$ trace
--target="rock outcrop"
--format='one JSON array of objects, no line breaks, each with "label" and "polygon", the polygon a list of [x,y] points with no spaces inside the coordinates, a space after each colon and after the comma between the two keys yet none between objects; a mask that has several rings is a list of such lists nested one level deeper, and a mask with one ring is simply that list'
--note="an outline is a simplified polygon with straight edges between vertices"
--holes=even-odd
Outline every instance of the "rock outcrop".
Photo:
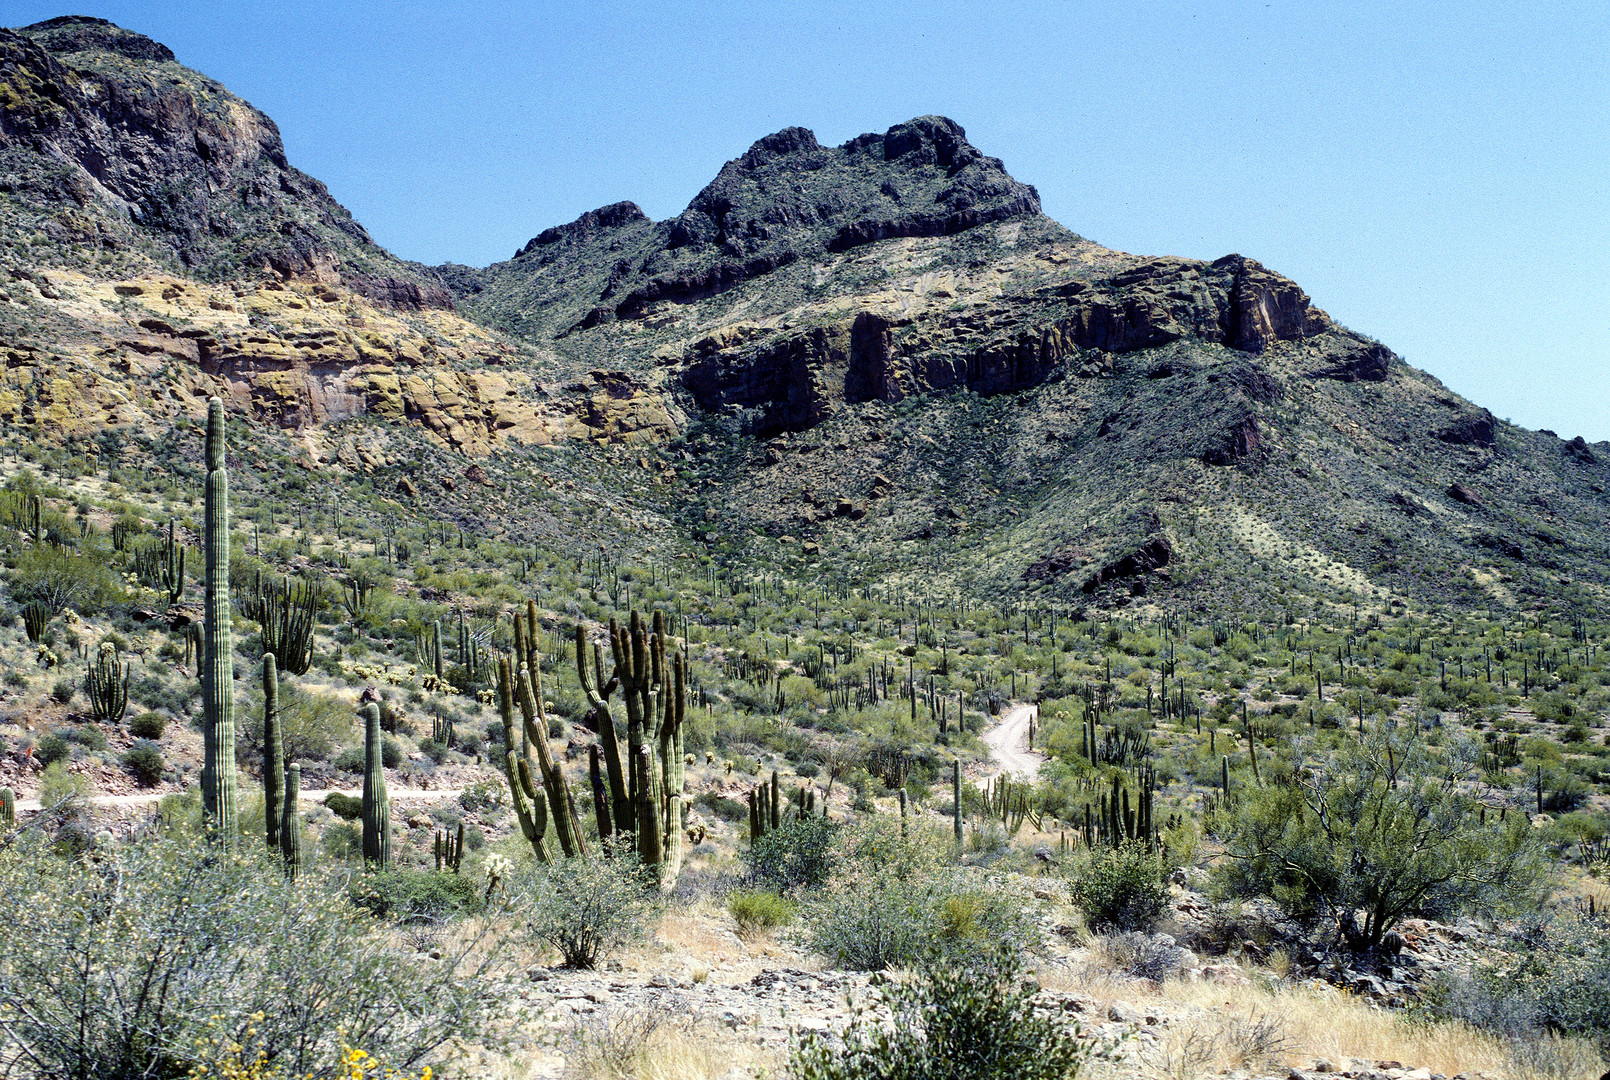
[{"label": "rock outcrop", "polygon": [[378,301],[409,308],[452,306],[451,296],[436,281],[385,253],[319,181],[290,166],[275,122],[213,80],[180,65],[168,47],[99,19],[70,15],[13,31],[0,30],[0,82],[6,89],[0,112],[0,154],[10,175],[0,200],[8,204],[0,234],[12,238],[40,233],[64,245],[91,244],[97,249],[130,250],[210,279],[273,276],[342,284]]}]

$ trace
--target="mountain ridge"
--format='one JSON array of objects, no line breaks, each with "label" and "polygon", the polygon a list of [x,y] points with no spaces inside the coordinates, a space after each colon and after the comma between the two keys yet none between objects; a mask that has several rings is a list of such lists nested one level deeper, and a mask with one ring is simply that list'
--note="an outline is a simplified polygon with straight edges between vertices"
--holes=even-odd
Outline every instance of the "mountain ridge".
[{"label": "mountain ridge", "polygon": [[290,166],[272,121],[145,38],[96,19],[70,17],[0,34],[0,224],[10,278],[0,328],[14,361],[0,376],[0,418],[77,434],[100,425],[159,425],[219,391],[238,413],[305,448],[311,464],[447,507],[475,504],[452,480],[466,454],[507,500],[486,527],[522,533],[521,498],[561,467],[623,514],[677,522],[694,549],[724,560],[763,550],[803,573],[843,573],[1000,595],[1039,594],[1110,608],[1187,603],[1275,614],[1352,602],[1532,605],[1604,597],[1610,579],[1610,549],[1602,535],[1610,447],[1514,428],[1403,362],[1386,345],[1337,324],[1294,282],[1240,254],[1209,260],[1133,255],[1094,244],[1042,214],[1037,192],[969,142],[956,122],[928,115],[829,147],[798,126],[764,136],[726,164],[674,217],[654,222],[633,202],[612,203],[536,233],[509,259],[485,267],[408,265],[384,252],[319,183]]}]

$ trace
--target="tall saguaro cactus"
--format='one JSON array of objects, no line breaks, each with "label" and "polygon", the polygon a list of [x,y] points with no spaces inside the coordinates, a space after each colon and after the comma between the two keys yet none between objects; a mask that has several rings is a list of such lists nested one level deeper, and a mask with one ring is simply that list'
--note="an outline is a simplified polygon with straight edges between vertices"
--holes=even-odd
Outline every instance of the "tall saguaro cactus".
[{"label": "tall saguaro cactus", "polygon": [[363,711],[365,726],[365,768],[362,792],[362,838],[364,861],[372,869],[383,869],[390,860],[389,801],[383,771],[381,713],[379,703],[370,702]]},{"label": "tall saguaro cactus", "polygon": [[264,747],[263,776],[265,803],[266,843],[271,852],[280,847],[281,805],[283,798],[283,779],[285,766],[283,746],[283,736],[278,707],[278,675],[275,655],[271,651],[262,657],[262,675],[264,699],[264,722],[263,731]]},{"label": "tall saguaro cactus", "polygon": [[236,829],[236,789],[232,627],[229,582],[229,496],[225,457],[226,449],[223,401],[214,396],[209,402],[205,457],[206,461],[204,564],[205,582],[202,682],[204,710],[204,758],[201,781],[203,806],[216,835],[224,844],[233,846]]}]

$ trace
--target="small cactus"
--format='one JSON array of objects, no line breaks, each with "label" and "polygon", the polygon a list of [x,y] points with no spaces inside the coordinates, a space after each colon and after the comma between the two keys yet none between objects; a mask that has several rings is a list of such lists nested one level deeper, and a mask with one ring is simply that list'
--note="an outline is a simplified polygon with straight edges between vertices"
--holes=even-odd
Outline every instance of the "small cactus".
[{"label": "small cactus", "polygon": [[461,821],[457,827],[456,836],[441,830],[435,831],[434,852],[436,871],[440,872],[446,869],[455,874],[459,873],[463,855],[465,827]]},{"label": "small cactus", "polygon": [[9,787],[0,788],[0,828],[8,832],[16,829],[16,800],[14,791]]},{"label": "small cactus", "polygon": [[44,601],[36,600],[23,605],[22,611],[26,635],[29,643],[38,644],[42,640],[52,616],[51,608]]}]

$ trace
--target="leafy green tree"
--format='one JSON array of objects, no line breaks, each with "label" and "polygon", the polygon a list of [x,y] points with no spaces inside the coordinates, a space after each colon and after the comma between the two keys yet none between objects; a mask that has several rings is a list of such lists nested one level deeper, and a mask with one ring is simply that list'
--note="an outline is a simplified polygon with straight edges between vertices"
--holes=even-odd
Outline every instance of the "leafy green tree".
[{"label": "leafy green tree", "polygon": [[1240,793],[1217,823],[1227,856],[1216,872],[1216,884],[1223,893],[1235,896],[1268,895],[1295,917],[1311,921],[1331,919],[1350,948],[1373,949],[1403,917],[1418,913],[1444,916],[1477,909],[1492,912],[1518,909],[1534,901],[1546,871],[1539,840],[1525,814],[1484,811],[1458,762],[1440,756],[1410,732],[1375,731],[1363,742],[1345,738],[1330,751],[1306,753],[1299,747],[1297,768]]}]

